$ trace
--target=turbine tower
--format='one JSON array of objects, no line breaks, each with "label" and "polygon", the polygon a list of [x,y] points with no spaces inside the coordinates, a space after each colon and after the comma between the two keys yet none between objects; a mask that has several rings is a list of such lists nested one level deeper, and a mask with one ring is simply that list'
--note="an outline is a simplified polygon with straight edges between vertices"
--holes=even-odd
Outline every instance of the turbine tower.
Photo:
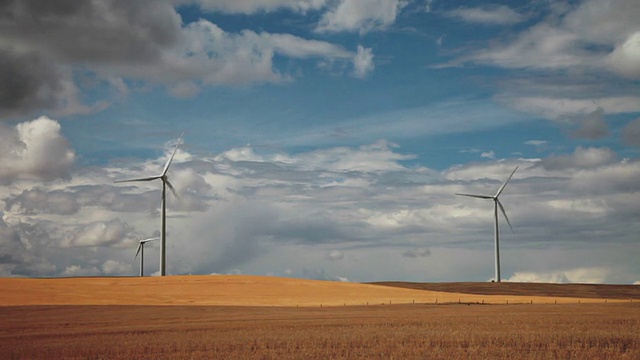
[{"label": "turbine tower", "polygon": [[140,254],[140,277],[144,277],[144,246],[147,242],[154,241],[159,239],[159,237],[154,237],[152,238],[141,240],[138,238],[139,243],[134,260],[137,258],[138,254]]},{"label": "turbine tower", "polygon": [[162,180],[162,193],[161,216],[161,246],[159,266],[160,266],[160,276],[166,276],[166,187],[168,186],[176,198],[178,197],[173,186],[169,181],[167,177],[167,172],[181,142],[184,132],[178,140],[172,153],[165,165],[163,171],[158,175],[153,176],[115,181],[115,183],[129,182],[152,181],[158,179]]},{"label": "turbine tower", "polygon": [[478,198],[483,199],[494,200],[494,223],[495,245],[495,282],[501,282],[500,260],[499,245],[499,236],[498,213],[498,209],[499,207],[510,228],[513,232],[513,229],[507,216],[504,208],[502,204],[499,199],[499,197],[514,174],[518,168],[517,166],[511,174],[498,190],[496,194],[492,196],[490,195],[480,195],[472,194],[456,193],[456,195]]}]

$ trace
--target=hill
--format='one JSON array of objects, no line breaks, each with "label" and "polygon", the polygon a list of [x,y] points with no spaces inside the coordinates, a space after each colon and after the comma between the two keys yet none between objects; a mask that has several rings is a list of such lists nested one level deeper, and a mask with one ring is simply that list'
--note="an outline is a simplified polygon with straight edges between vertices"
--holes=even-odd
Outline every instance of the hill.
[{"label": "hill", "polygon": [[[498,294],[496,289],[508,289],[510,284],[459,283],[455,285],[402,283],[384,283],[368,284],[242,275],[192,275],[184,276],[150,277],[103,277],[38,279],[26,278],[0,278],[0,306],[51,305],[191,305],[216,306],[329,306],[416,303],[553,303],[602,302],[606,299],[622,299],[622,292],[612,293],[600,292],[603,297],[594,297],[593,293],[577,292],[527,291],[528,284],[520,284],[519,291],[504,291]],[[544,285],[551,289],[557,289],[551,285]],[[640,298],[636,293],[633,298]]]}]

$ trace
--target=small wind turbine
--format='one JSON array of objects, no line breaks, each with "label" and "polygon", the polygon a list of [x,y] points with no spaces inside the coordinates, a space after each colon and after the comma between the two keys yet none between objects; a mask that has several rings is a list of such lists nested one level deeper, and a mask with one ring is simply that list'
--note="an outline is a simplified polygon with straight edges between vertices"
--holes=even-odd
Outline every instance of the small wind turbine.
[{"label": "small wind turbine", "polygon": [[499,207],[509,226],[513,232],[513,229],[507,216],[504,208],[502,204],[499,200],[499,197],[514,174],[518,168],[517,166],[511,174],[498,190],[496,194],[492,196],[490,195],[480,195],[470,194],[456,193],[456,195],[465,196],[483,199],[489,199],[494,201],[494,223],[495,245],[495,281],[500,283],[501,279],[500,266],[499,243],[499,236],[498,213],[498,207]]},{"label": "small wind turbine", "polygon": [[173,186],[169,181],[167,177],[167,172],[181,142],[184,132],[178,140],[176,144],[173,152],[165,165],[161,174],[153,176],[123,180],[117,180],[115,183],[144,181],[150,181],[158,179],[162,180],[162,194],[161,217],[161,236],[160,266],[160,276],[166,276],[166,187],[168,186],[176,198],[178,197]]},{"label": "small wind turbine", "polygon": [[139,243],[134,260],[137,258],[138,254],[140,254],[140,277],[144,277],[144,246],[147,242],[154,241],[159,239],[159,237],[152,237],[154,238],[150,238],[142,240],[138,239]]}]

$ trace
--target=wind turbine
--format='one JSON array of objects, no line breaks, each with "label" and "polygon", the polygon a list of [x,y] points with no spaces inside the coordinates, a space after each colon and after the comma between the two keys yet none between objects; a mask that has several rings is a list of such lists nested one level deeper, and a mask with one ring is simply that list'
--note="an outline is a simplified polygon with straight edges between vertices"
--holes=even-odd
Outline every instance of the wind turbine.
[{"label": "wind turbine", "polygon": [[502,204],[499,199],[499,197],[514,174],[518,168],[518,165],[507,179],[500,187],[495,195],[480,195],[472,194],[456,193],[456,195],[471,197],[490,200],[494,200],[494,223],[495,245],[495,281],[500,283],[501,279],[500,265],[499,242],[499,236],[498,213],[498,209],[499,207],[510,228],[513,232],[513,229],[507,216],[504,208]]},{"label": "wind turbine", "polygon": [[160,268],[160,276],[166,276],[166,187],[168,186],[176,198],[178,197],[173,186],[169,181],[167,177],[167,172],[181,142],[184,132],[178,140],[172,153],[165,165],[163,171],[158,175],[153,176],[115,181],[115,183],[129,182],[150,181],[158,179],[162,180],[162,194],[161,217],[161,235],[160,237],[161,241],[160,262],[159,260]]},{"label": "wind turbine", "polygon": [[144,271],[143,273],[144,267],[144,246],[147,242],[154,241],[159,239],[159,237],[152,237],[154,238],[150,238],[142,240],[141,241],[138,237],[139,244],[134,259],[135,260],[138,255],[139,253],[140,255],[140,277],[144,277]]}]

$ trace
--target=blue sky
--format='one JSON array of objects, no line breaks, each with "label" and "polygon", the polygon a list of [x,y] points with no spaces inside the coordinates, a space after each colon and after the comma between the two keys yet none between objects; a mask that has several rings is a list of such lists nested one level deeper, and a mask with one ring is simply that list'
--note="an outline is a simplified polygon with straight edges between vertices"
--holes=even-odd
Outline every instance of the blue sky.
[{"label": "blue sky", "polygon": [[[639,282],[640,141],[640,5],[634,0],[455,2],[416,0],[188,0],[180,1],[80,1],[50,6],[34,1],[12,1],[0,6],[0,69],[0,276],[59,276],[136,275],[136,239],[159,233],[160,183],[114,184],[114,180],[159,172],[181,132],[185,137],[169,173],[180,199],[168,199],[168,272],[172,274],[240,273],[356,281],[395,280],[420,281],[487,281],[493,278],[492,203],[454,196],[456,192],[493,193],[516,166],[520,166],[502,199],[514,229],[502,228],[502,278],[513,281],[632,283]],[[157,270],[157,244],[149,244],[145,260],[147,274]]]}]

